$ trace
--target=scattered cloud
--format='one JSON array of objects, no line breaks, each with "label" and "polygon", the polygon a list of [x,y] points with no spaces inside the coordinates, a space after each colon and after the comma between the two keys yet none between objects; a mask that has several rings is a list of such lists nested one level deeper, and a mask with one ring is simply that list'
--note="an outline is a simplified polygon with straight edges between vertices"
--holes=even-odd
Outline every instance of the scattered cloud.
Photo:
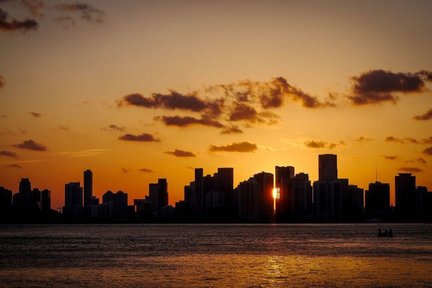
[{"label": "scattered cloud", "polygon": [[64,155],[72,157],[80,158],[93,157],[103,154],[109,151],[109,149],[106,149],[96,148],[94,149],[87,149],[75,151],[69,151],[57,152],[54,154],[59,155]]},{"label": "scattered cloud", "polygon": [[53,21],[61,25],[62,27],[67,29],[68,28],[74,27],[77,25],[75,20],[72,17],[68,16],[58,16],[53,18]]},{"label": "scattered cloud", "polygon": [[9,164],[11,165],[7,165],[4,167],[9,168],[22,169],[22,166],[21,166],[17,164]]},{"label": "scattered cloud", "polygon": [[253,152],[257,149],[257,145],[252,143],[246,142],[235,142],[235,143],[227,145],[219,146],[211,145],[210,147],[210,151],[213,152],[223,151],[228,152]]},{"label": "scattered cloud", "polygon": [[154,171],[150,169],[146,168],[142,168],[138,170],[139,172],[148,173],[153,173]]},{"label": "scattered cloud", "polygon": [[154,137],[152,134],[144,133],[143,134],[137,135],[129,134],[125,134],[119,137],[119,140],[129,141],[146,142],[160,142],[160,140],[159,139]]},{"label": "scattered cloud", "polygon": [[426,112],[423,114],[414,116],[413,119],[418,120],[431,120],[432,118],[432,108],[430,109]]},{"label": "scattered cloud", "polygon": [[95,23],[102,23],[104,20],[105,13],[101,10],[94,7],[88,4],[84,3],[70,3],[66,4],[61,4],[56,6],[55,8],[59,11],[65,13],[75,13],[79,14],[80,18],[88,22]]},{"label": "scattered cloud", "polygon": [[401,138],[390,136],[386,137],[385,140],[386,142],[399,143],[404,144],[404,142]]},{"label": "scattered cloud", "polygon": [[44,15],[45,14],[41,11],[45,8],[45,5],[43,1],[37,0],[21,0],[21,2],[27,9],[32,15],[32,16],[37,18],[39,17],[43,17]]},{"label": "scattered cloud", "polygon": [[400,170],[398,171],[409,172],[416,173],[423,172],[423,170],[419,168],[415,167],[402,167],[398,169]]},{"label": "scattered cloud", "polygon": [[432,144],[432,136],[428,138],[418,139],[410,137],[405,137],[401,138],[399,137],[389,136],[385,138],[385,140],[386,142],[404,144]]},{"label": "scattered cloud", "polygon": [[344,143],[343,142],[339,144],[333,143],[329,143],[324,141],[320,141],[310,140],[312,141],[308,141],[304,142],[304,145],[310,148],[322,148],[333,149],[337,147],[339,145],[344,145]]},{"label": "scattered cloud", "polygon": [[423,153],[429,156],[432,156],[432,146],[430,147],[429,147],[423,150]]},{"label": "scattered cloud", "polygon": [[427,162],[424,158],[420,157],[419,158],[412,160],[407,161],[407,163],[414,163],[427,164]]},{"label": "scattered cloud", "polygon": [[130,171],[129,170],[125,168],[121,168],[122,172],[126,174]]},{"label": "scattered cloud", "polygon": [[352,87],[352,95],[348,97],[353,105],[360,105],[377,104],[387,102],[396,103],[399,99],[393,93],[406,93],[423,92],[425,89],[425,82],[431,80],[429,71],[422,71],[415,73],[394,73],[390,71],[378,70],[370,70],[370,71],[363,73],[359,76],[352,77],[353,84]]},{"label": "scattered cloud", "polygon": [[66,131],[70,131],[70,128],[66,126],[62,125],[61,124],[58,128],[61,130]]},{"label": "scattered cloud", "polygon": [[397,156],[393,155],[383,155],[382,157],[388,160],[396,160],[399,158]]},{"label": "scattered cloud", "polygon": [[187,127],[193,125],[200,125],[219,128],[223,128],[225,126],[224,125],[217,121],[209,119],[203,118],[200,119],[188,116],[183,117],[181,116],[158,116],[160,117],[155,117],[155,120],[159,120],[163,122],[166,126],[170,126]]},{"label": "scattered cloud", "polygon": [[18,154],[14,152],[5,150],[1,150],[0,152],[0,156],[8,157],[13,158],[18,158]]},{"label": "scattered cloud", "polygon": [[357,138],[356,141],[359,142],[363,143],[365,142],[369,142],[373,141],[373,139],[361,136],[362,137]]},{"label": "scattered cloud", "polygon": [[29,114],[35,118],[37,118],[41,117],[42,114],[41,113],[33,112],[29,112]]},{"label": "scattered cloud", "polygon": [[169,154],[178,157],[196,157],[196,155],[194,153],[187,151],[176,149],[173,151],[167,151],[164,153]]},{"label": "scattered cloud", "polygon": [[100,128],[104,131],[112,131],[123,132],[127,129],[123,126],[119,126],[115,124],[112,124],[106,127]]},{"label": "scattered cloud", "polygon": [[232,126],[230,127],[225,127],[221,132],[221,134],[240,134],[244,132],[239,128],[236,126]]},{"label": "scattered cloud", "polygon": [[4,79],[2,75],[0,75],[0,88],[3,88],[5,86],[5,82]]},{"label": "scattered cloud", "polygon": [[48,150],[46,146],[42,144],[36,142],[30,139],[28,140],[26,140],[19,144],[13,145],[15,147],[20,149],[24,149],[36,151],[46,151]]},{"label": "scattered cloud", "polygon": [[14,18],[10,17],[8,13],[4,10],[0,8],[0,31],[5,32],[25,31],[24,32],[31,30],[35,30],[38,28],[38,24],[36,20],[27,18],[23,20],[17,20]]}]

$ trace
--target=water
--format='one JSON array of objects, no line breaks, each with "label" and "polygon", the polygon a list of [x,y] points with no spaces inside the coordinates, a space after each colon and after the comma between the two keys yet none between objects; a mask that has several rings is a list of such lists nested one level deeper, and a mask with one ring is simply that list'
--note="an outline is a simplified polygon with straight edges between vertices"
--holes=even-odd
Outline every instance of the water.
[{"label": "water", "polygon": [[[278,225],[22,225],[0,226],[0,287],[203,287],[399,287],[432,287],[432,224],[396,224],[378,225],[374,224]],[[378,227],[394,229],[395,238],[375,237]]]}]

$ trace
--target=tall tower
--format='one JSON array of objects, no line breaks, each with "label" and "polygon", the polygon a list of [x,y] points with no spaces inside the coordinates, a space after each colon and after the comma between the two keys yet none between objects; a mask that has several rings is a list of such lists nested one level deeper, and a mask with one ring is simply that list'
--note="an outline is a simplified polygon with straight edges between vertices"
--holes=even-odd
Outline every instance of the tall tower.
[{"label": "tall tower", "polygon": [[399,175],[395,176],[395,181],[396,203],[396,209],[401,212],[408,213],[415,212],[416,206],[416,177],[411,175],[411,173],[399,173]]},{"label": "tall tower", "polygon": [[93,190],[92,179],[92,171],[88,169],[84,171],[84,206],[86,207],[91,205],[92,203],[92,194]]},{"label": "tall tower", "polygon": [[319,156],[319,181],[330,181],[337,180],[338,176],[337,163],[337,155],[333,154],[322,154],[320,155]]}]

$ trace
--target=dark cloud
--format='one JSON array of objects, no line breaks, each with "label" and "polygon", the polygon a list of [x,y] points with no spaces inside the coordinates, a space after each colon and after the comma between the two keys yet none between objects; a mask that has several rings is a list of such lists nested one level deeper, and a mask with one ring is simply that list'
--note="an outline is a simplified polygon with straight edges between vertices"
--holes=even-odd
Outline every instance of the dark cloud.
[{"label": "dark cloud", "polygon": [[257,112],[254,108],[246,104],[240,103],[235,103],[234,107],[230,113],[229,118],[230,121],[239,121],[243,120],[252,122],[256,122],[258,113]]},{"label": "dark cloud", "polygon": [[76,22],[72,17],[68,16],[58,16],[53,18],[53,21],[60,24],[63,28],[69,28],[74,27],[76,26]]},{"label": "dark cloud", "polygon": [[146,142],[160,142],[160,140],[159,139],[154,137],[152,134],[144,133],[142,134],[138,135],[128,134],[124,134],[117,139],[127,141]]},{"label": "dark cloud", "polygon": [[0,88],[3,88],[5,86],[5,82],[4,79],[2,75],[0,75]]},{"label": "dark cloud", "polygon": [[210,151],[213,152],[221,151],[230,152],[253,152],[257,149],[257,145],[252,143],[246,142],[235,142],[235,143],[227,145],[221,146],[210,145]]},{"label": "dark cloud", "polygon": [[11,164],[4,167],[9,168],[21,169],[23,167],[17,164]]},{"label": "dark cloud", "polygon": [[27,9],[32,15],[34,17],[43,17],[44,15],[45,14],[41,11],[45,8],[45,5],[43,1],[37,0],[21,0],[21,2]]},{"label": "dark cloud", "polygon": [[427,162],[424,158],[420,157],[419,158],[412,160],[407,161],[407,163],[414,163],[427,164]]},{"label": "dark cloud", "polygon": [[0,152],[0,156],[15,158],[18,158],[18,154],[14,152],[5,150],[1,150]]},{"label": "dark cloud", "polygon": [[414,116],[413,119],[418,120],[431,120],[432,118],[432,109],[429,109],[428,111],[423,114]]},{"label": "dark cloud", "polygon": [[404,143],[418,144],[420,143],[417,139],[409,137],[404,137]]},{"label": "dark cloud", "polygon": [[138,170],[139,172],[148,173],[153,173],[154,171],[150,169],[146,168],[142,168]]},{"label": "dark cloud", "polygon": [[70,131],[70,129],[66,126],[60,125],[58,128],[61,130],[66,131]]},{"label": "dark cloud", "polygon": [[383,155],[382,157],[388,160],[396,160],[399,158],[397,156],[393,155]]},{"label": "dark cloud", "polygon": [[427,144],[432,144],[432,136],[431,136],[428,138],[422,139],[422,143]]},{"label": "dark cloud", "polygon": [[385,140],[386,142],[399,143],[404,144],[404,142],[401,138],[390,136],[386,137]]},{"label": "dark cloud", "polygon": [[244,132],[239,128],[236,126],[230,126],[232,127],[227,127],[222,130],[221,133],[222,134],[240,134]]},{"label": "dark cloud", "polygon": [[389,71],[379,70],[372,70],[362,74],[359,76],[352,77],[353,82],[352,91],[352,96],[348,97],[354,105],[359,105],[376,104],[386,102],[391,102],[396,103],[399,99],[392,93],[405,93],[422,92],[425,88],[425,81],[431,81],[430,74],[432,72],[426,71],[422,71],[415,73],[394,73]]},{"label": "dark cloud", "polygon": [[13,145],[15,147],[20,149],[24,149],[36,151],[46,151],[48,150],[46,146],[42,144],[40,144],[30,139],[28,140],[26,140],[19,144]]},{"label": "dark cloud", "polygon": [[42,117],[41,116],[42,114],[41,113],[33,112],[29,112],[30,115],[36,118]]},{"label": "dark cloud", "polygon": [[373,141],[373,139],[361,136],[362,137],[360,137],[357,139],[355,140],[358,142],[368,142]]},{"label": "dark cloud", "polygon": [[429,156],[432,156],[432,146],[430,147],[429,147],[423,150],[423,153]]},{"label": "dark cloud", "polygon": [[170,126],[187,127],[193,125],[200,125],[219,128],[223,128],[225,126],[224,125],[217,121],[209,119],[203,118],[200,119],[188,116],[183,117],[181,116],[162,116],[160,117],[155,117],[155,120],[159,120],[163,122],[166,126]]},{"label": "dark cloud", "polygon": [[130,171],[129,170],[125,168],[121,168],[122,172],[125,174],[126,174]]},{"label": "dark cloud", "polygon": [[[310,140],[312,141],[308,141],[304,142],[304,145],[310,148],[322,148],[333,149],[338,146],[340,144],[333,143],[328,143],[324,141],[318,141]],[[339,143],[341,144],[340,145],[344,145],[344,143]]]},{"label": "dark cloud", "polygon": [[111,124],[111,125],[102,128],[103,131],[114,131],[123,132],[127,129],[123,126],[119,126],[115,124]]},{"label": "dark cloud", "polygon": [[202,112],[202,113],[218,115],[221,113],[221,106],[223,105],[223,101],[219,100],[215,101],[204,100],[199,98],[195,93],[184,95],[175,91],[171,90],[169,94],[162,94],[156,93],[149,97],[145,97],[137,93],[128,95],[123,97],[123,99],[119,104],[120,106],[124,104],[156,109],[157,108],[162,108],[172,110],[176,110],[176,109],[195,112]]},{"label": "dark cloud", "polygon": [[27,18],[23,20],[17,20],[9,16],[9,14],[4,10],[0,8],[0,31],[7,32],[23,31],[25,32],[30,30],[34,30],[38,28],[38,24],[36,20]]},{"label": "dark cloud", "polygon": [[69,13],[78,13],[82,19],[88,22],[92,22],[101,23],[104,21],[104,16],[106,14],[102,11],[88,4],[84,3],[72,3],[70,4],[62,4],[55,7],[57,10],[62,12]]},{"label": "dark cloud", "polygon": [[416,173],[423,172],[423,170],[419,168],[415,167],[402,167],[398,169],[400,170],[399,171],[407,172]]},{"label": "dark cloud", "polygon": [[169,154],[178,157],[196,157],[196,155],[194,153],[187,151],[176,149],[173,151],[167,151],[164,153]]}]

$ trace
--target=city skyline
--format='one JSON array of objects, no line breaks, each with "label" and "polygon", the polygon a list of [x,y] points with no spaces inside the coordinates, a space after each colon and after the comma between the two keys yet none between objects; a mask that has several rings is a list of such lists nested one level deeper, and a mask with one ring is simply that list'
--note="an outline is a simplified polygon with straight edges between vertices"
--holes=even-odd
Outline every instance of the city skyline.
[{"label": "city skyline", "polygon": [[391,203],[395,202],[394,174],[414,173],[419,183],[431,189],[432,133],[432,73],[430,1],[316,1],[182,1],[86,1],[75,5],[56,1],[11,1],[0,1],[0,134],[0,184],[17,192],[20,179],[28,177],[35,186],[50,189],[53,209],[63,206],[65,183],[82,181],[82,170],[91,169],[96,176],[83,201],[89,203],[92,195],[101,198],[106,191],[126,191],[131,199],[137,199],[147,192],[147,186],[162,176],[170,181],[170,205],[183,198],[183,187],[189,183],[195,166],[214,172],[220,167],[235,167],[233,181],[235,186],[260,171],[273,172],[275,166],[294,166],[298,172],[306,172],[311,182],[318,180],[317,155],[327,153],[338,154],[338,174],[363,189],[376,180],[390,184]]}]

